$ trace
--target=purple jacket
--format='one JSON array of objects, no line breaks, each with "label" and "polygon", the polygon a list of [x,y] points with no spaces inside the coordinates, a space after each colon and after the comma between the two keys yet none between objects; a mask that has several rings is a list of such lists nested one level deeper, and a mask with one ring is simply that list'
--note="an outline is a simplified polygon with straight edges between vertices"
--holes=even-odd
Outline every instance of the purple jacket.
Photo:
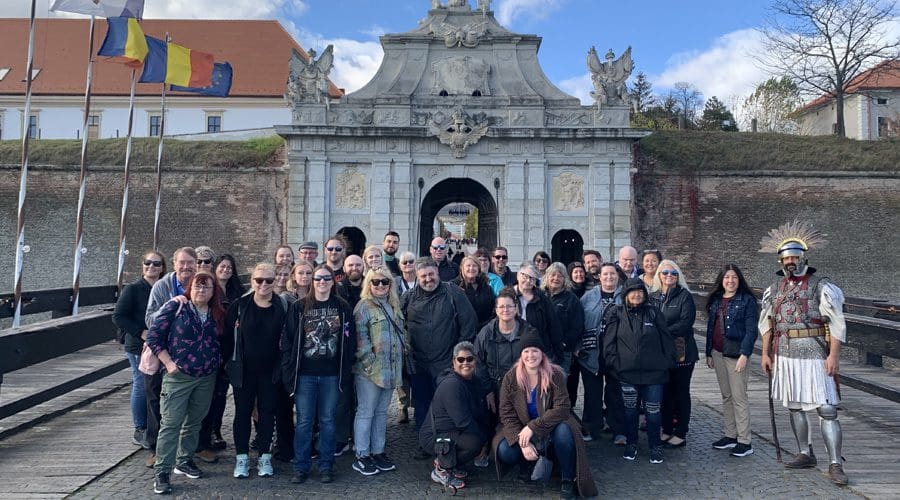
[{"label": "purple jacket", "polygon": [[171,300],[164,304],[148,331],[146,343],[157,356],[161,350],[166,350],[181,372],[193,377],[202,377],[216,373],[221,363],[220,344],[217,328],[211,313],[203,323],[192,305],[183,305]]}]

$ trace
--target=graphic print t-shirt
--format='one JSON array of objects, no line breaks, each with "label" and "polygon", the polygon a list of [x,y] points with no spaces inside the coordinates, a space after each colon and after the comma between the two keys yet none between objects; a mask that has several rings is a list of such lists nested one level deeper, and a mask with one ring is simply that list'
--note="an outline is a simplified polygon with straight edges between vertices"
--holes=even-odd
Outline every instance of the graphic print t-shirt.
[{"label": "graphic print t-shirt", "polygon": [[319,376],[337,376],[340,369],[339,347],[343,330],[343,325],[341,321],[341,311],[337,303],[323,302],[317,302],[315,307],[310,310],[305,311],[303,318],[304,337],[301,352],[302,359],[300,371],[300,375]]}]

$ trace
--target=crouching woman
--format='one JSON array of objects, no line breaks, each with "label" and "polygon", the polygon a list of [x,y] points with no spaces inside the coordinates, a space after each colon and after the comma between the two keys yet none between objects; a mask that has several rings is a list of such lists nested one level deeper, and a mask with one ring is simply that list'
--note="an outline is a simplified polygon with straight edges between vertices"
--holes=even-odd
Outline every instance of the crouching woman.
[{"label": "crouching woman", "polygon": [[505,375],[501,384],[499,410],[500,429],[493,442],[498,478],[502,476],[510,466],[518,464],[523,471],[531,471],[542,455],[559,465],[562,482],[560,492],[562,498],[574,498],[576,485],[581,496],[596,496],[598,492],[593,480],[578,422],[572,415],[570,402],[566,386],[566,378],[561,368],[551,363],[542,340],[536,335],[527,332],[522,338],[520,358]]}]

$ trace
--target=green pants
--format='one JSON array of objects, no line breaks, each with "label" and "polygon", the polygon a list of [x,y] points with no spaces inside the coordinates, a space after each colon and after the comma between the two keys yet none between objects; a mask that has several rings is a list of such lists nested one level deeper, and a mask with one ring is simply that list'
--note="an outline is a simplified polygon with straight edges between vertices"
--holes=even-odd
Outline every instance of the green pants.
[{"label": "green pants", "polygon": [[160,399],[160,409],[161,419],[159,433],[157,440],[155,469],[159,472],[171,472],[176,463],[192,460],[198,443],[201,424],[208,411],[212,398],[216,377],[215,373],[202,377],[193,377],[177,371],[174,375],[166,374],[163,377]]}]

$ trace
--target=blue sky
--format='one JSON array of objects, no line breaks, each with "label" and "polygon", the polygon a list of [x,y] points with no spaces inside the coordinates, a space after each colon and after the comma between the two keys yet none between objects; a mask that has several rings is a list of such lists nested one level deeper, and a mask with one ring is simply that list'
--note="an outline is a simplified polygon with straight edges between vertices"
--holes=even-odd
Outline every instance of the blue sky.
[{"label": "blue sky", "polygon": [[[585,61],[588,48],[593,45],[602,56],[610,48],[618,55],[628,46],[632,46],[636,69],[647,74],[656,92],[662,94],[677,82],[686,81],[698,87],[707,99],[714,95],[733,108],[760,82],[769,76],[749,56],[760,48],[759,36],[753,29],[761,26],[766,15],[767,0],[691,0],[684,2],[645,0],[638,2],[599,0],[492,0],[492,9],[500,22],[513,31],[540,35],[543,39],[539,55],[545,73],[557,86],[589,103],[588,92],[591,88]],[[146,0],[145,18],[276,18],[305,47],[322,48],[330,43],[335,45],[335,66],[331,77],[338,85],[352,91],[364,85],[375,73],[381,60],[379,34],[411,30],[426,14],[432,0]],[[1,0],[0,17],[27,16],[28,0]],[[48,15],[50,0],[39,0],[39,15]],[[477,0],[469,0],[474,9]]]}]

